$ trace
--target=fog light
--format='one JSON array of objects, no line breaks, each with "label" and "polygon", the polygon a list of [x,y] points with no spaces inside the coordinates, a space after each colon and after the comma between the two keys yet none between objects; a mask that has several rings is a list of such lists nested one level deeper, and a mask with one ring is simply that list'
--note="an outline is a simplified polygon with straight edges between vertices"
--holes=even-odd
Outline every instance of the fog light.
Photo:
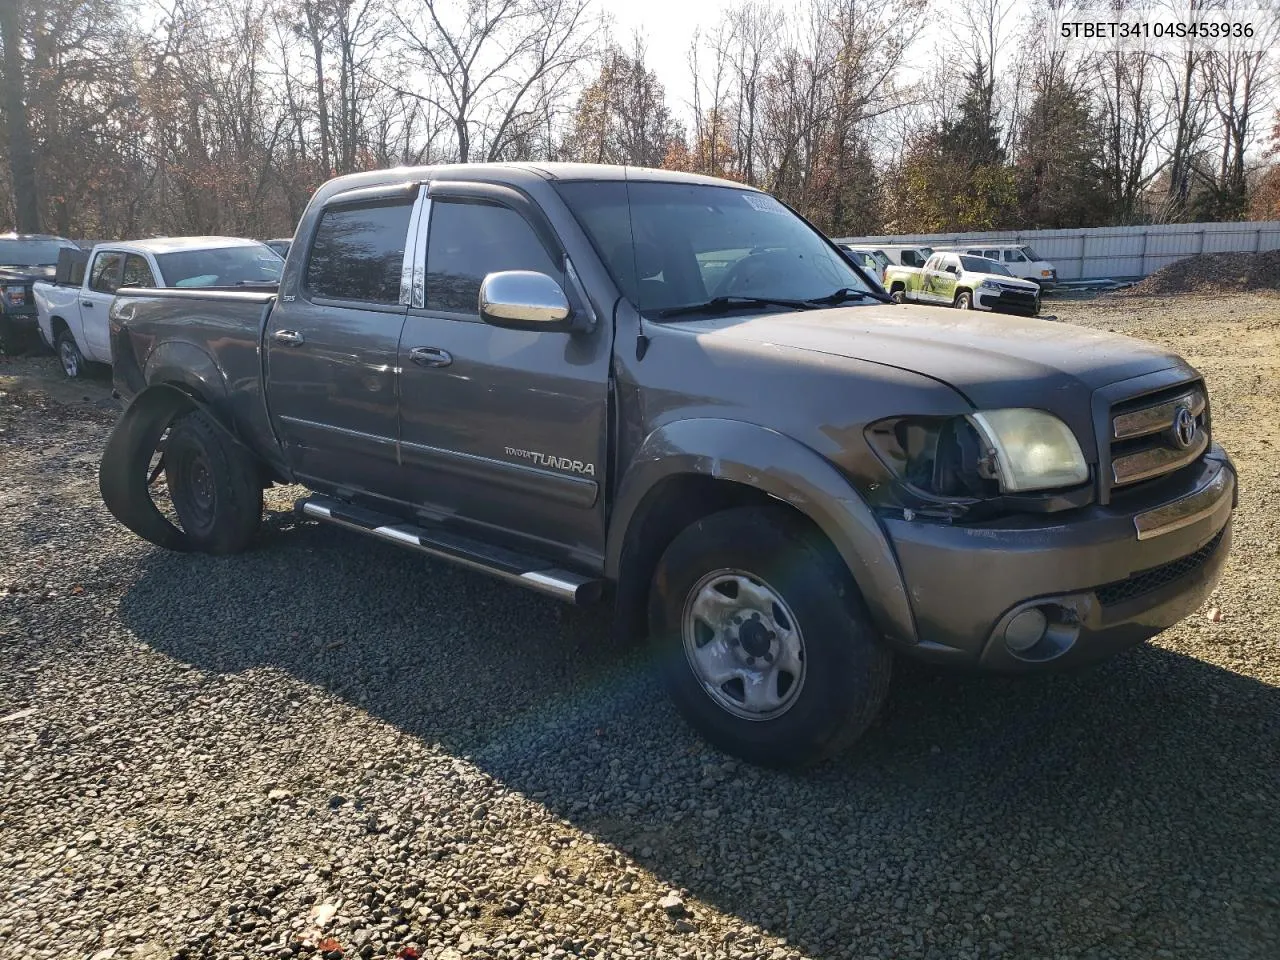
[{"label": "fog light", "polygon": [[1010,621],[1004,631],[1005,644],[1012,652],[1021,653],[1030,649],[1043,638],[1047,627],[1047,620],[1043,612],[1038,608],[1033,607],[1021,612]]}]

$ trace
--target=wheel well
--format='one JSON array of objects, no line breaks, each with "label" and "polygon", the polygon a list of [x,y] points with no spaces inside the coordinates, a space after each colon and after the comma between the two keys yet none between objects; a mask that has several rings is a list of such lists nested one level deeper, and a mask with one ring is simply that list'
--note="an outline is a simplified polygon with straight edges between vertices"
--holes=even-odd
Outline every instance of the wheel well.
[{"label": "wheel well", "polygon": [[893,281],[890,288],[890,292],[896,292],[901,290],[905,290],[905,283],[902,281]]},{"label": "wheel well", "polygon": [[961,286],[956,288],[954,296],[957,298],[962,293],[968,293],[971,297],[973,292],[971,288]]},{"label": "wheel well", "polygon": [[60,333],[64,331],[70,332],[70,327],[64,319],[59,316],[52,316],[50,322],[51,334],[55,341]]},{"label": "wheel well", "polygon": [[628,640],[640,640],[648,636],[648,601],[649,587],[661,556],[677,535],[701,517],[731,508],[756,505],[784,506],[800,521],[822,536],[810,519],[795,507],[756,488],[703,475],[685,474],[666,478],[647,493],[629,522],[621,554],[615,603],[615,630]]}]

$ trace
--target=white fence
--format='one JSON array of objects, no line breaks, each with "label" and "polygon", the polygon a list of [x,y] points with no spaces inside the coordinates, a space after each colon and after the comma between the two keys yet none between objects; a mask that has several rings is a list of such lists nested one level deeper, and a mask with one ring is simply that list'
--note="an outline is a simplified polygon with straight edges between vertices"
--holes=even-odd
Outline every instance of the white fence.
[{"label": "white fence", "polygon": [[1201,253],[1222,252],[1259,252],[1280,248],[1280,221],[1256,222],[1205,223],[1053,230],[1008,231],[844,238],[839,240],[863,246],[908,245],[942,246],[973,241],[1015,242],[1030,245],[1041,258],[1053,262],[1061,280],[1144,277],[1181,258]]}]

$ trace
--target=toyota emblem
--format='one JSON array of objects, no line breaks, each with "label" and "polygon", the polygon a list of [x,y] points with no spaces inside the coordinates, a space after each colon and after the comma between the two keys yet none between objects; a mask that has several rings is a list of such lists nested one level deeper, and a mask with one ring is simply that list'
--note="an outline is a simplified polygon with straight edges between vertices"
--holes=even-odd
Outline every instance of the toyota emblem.
[{"label": "toyota emblem", "polygon": [[1195,418],[1187,406],[1177,406],[1174,415],[1172,429],[1173,438],[1180,449],[1188,449],[1196,439],[1197,425]]}]

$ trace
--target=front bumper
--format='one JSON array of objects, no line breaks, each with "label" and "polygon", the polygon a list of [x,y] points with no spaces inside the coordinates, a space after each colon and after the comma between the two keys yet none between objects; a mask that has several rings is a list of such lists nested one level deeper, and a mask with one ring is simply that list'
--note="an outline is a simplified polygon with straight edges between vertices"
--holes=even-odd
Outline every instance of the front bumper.
[{"label": "front bumper", "polygon": [[[910,595],[919,641],[902,651],[924,660],[1012,672],[1063,667],[1102,658],[1161,632],[1197,609],[1217,583],[1230,550],[1230,521],[1236,494],[1236,473],[1227,455],[1216,445],[1176,494],[1162,502],[1127,510],[1094,505],[1066,518],[1033,518],[1014,524],[961,526],[897,519],[885,521]],[[1005,633],[1016,616],[1033,607],[1045,613],[1050,626],[1041,642],[1018,652]]]},{"label": "front bumper", "polygon": [[975,294],[975,306],[980,309],[1034,316],[1039,310],[1039,294],[1006,291],[992,292],[978,288]]}]

